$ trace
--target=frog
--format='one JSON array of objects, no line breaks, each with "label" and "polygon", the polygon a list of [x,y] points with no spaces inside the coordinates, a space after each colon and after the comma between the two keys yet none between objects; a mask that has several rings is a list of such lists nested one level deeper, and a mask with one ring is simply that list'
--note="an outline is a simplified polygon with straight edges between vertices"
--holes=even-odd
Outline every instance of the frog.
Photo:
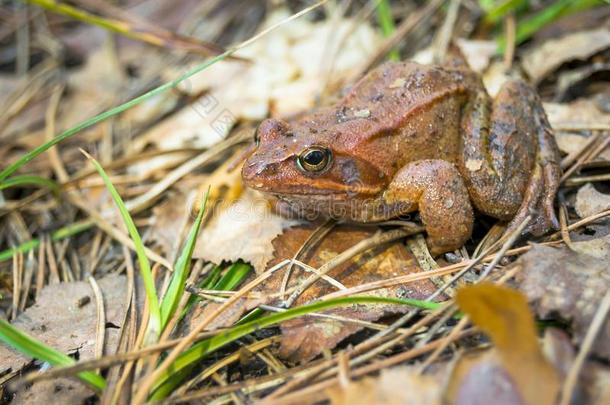
[{"label": "frog", "polygon": [[425,231],[428,248],[434,256],[459,249],[472,237],[475,211],[507,223],[507,232],[518,231],[538,236],[558,227],[554,203],[561,175],[559,150],[539,97],[533,87],[519,77],[508,79],[493,98],[488,94],[480,76],[470,68],[463,58],[456,57],[442,64],[422,64],[412,61],[388,61],[373,69],[354,83],[334,105],[320,107],[293,119],[267,118],[259,124],[254,134],[255,148],[245,161],[241,173],[244,185],[274,197],[277,210],[282,214],[313,220],[319,216],[354,223],[381,223],[418,212]]}]

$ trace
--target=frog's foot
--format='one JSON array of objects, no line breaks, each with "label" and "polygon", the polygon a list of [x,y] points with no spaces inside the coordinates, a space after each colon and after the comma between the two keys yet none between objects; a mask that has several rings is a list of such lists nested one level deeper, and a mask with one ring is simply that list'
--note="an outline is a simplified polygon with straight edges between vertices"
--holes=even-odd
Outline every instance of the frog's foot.
[{"label": "frog's foot", "polygon": [[392,212],[393,216],[404,214],[418,208],[428,236],[427,241],[431,254],[435,255],[454,250],[462,246],[471,235],[473,224],[473,212],[467,190],[460,174],[454,165],[448,162],[440,160],[423,160],[408,164],[397,173],[384,194],[384,203],[393,207],[400,206],[405,207],[405,212]]},{"label": "frog's foot", "polygon": [[550,229],[559,229],[559,224],[555,212],[553,203],[560,183],[561,171],[559,163],[559,153],[544,112],[538,111],[536,115],[540,129],[538,133],[539,149],[536,164],[521,205],[518,211],[510,223],[507,232],[514,231],[527,217],[531,216],[528,224],[523,231],[539,237]]}]

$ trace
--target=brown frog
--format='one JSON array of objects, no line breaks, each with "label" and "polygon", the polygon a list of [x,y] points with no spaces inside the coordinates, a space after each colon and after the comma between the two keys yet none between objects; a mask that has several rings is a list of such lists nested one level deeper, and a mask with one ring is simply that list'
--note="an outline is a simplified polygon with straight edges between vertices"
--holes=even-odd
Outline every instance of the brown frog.
[{"label": "brown frog", "polygon": [[507,82],[494,100],[487,94],[479,77],[459,58],[443,66],[431,66],[408,62],[388,62],[368,73],[335,106],[322,108],[290,123],[276,119],[267,119],[260,124],[255,136],[258,147],[243,165],[242,176],[246,185],[278,197],[278,208],[303,216],[317,214],[355,222],[372,222],[385,220],[419,210],[431,252],[437,254],[459,248],[471,235],[473,224],[473,206],[484,214],[510,222],[509,229],[514,229],[531,215],[526,231],[538,236],[558,224],[552,206],[560,179],[559,153],[540,101],[533,89],[520,80]]}]

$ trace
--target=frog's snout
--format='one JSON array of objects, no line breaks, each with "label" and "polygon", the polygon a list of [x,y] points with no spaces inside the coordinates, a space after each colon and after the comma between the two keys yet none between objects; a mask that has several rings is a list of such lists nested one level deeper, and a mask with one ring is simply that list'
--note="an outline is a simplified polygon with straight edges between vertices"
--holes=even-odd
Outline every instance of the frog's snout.
[{"label": "frog's snout", "polygon": [[273,165],[270,166],[265,164],[253,156],[246,160],[242,168],[242,179],[247,186],[257,189],[264,189],[265,187],[266,179],[273,175],[275,171]]}]

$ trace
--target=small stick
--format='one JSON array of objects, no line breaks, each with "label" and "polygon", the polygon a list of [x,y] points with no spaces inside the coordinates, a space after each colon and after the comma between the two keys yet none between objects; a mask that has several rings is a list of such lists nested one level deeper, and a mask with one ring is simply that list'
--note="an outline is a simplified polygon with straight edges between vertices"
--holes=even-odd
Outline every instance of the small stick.
[{"label": "small stick", "polygon": [[511,69],[513,62],[514,58],[516,41],[515,42],[516,32],[516,22],[514,14],[511,12],[505,20],[505,29],[506,45],[504,55],[504,67],[507,71]]}]

